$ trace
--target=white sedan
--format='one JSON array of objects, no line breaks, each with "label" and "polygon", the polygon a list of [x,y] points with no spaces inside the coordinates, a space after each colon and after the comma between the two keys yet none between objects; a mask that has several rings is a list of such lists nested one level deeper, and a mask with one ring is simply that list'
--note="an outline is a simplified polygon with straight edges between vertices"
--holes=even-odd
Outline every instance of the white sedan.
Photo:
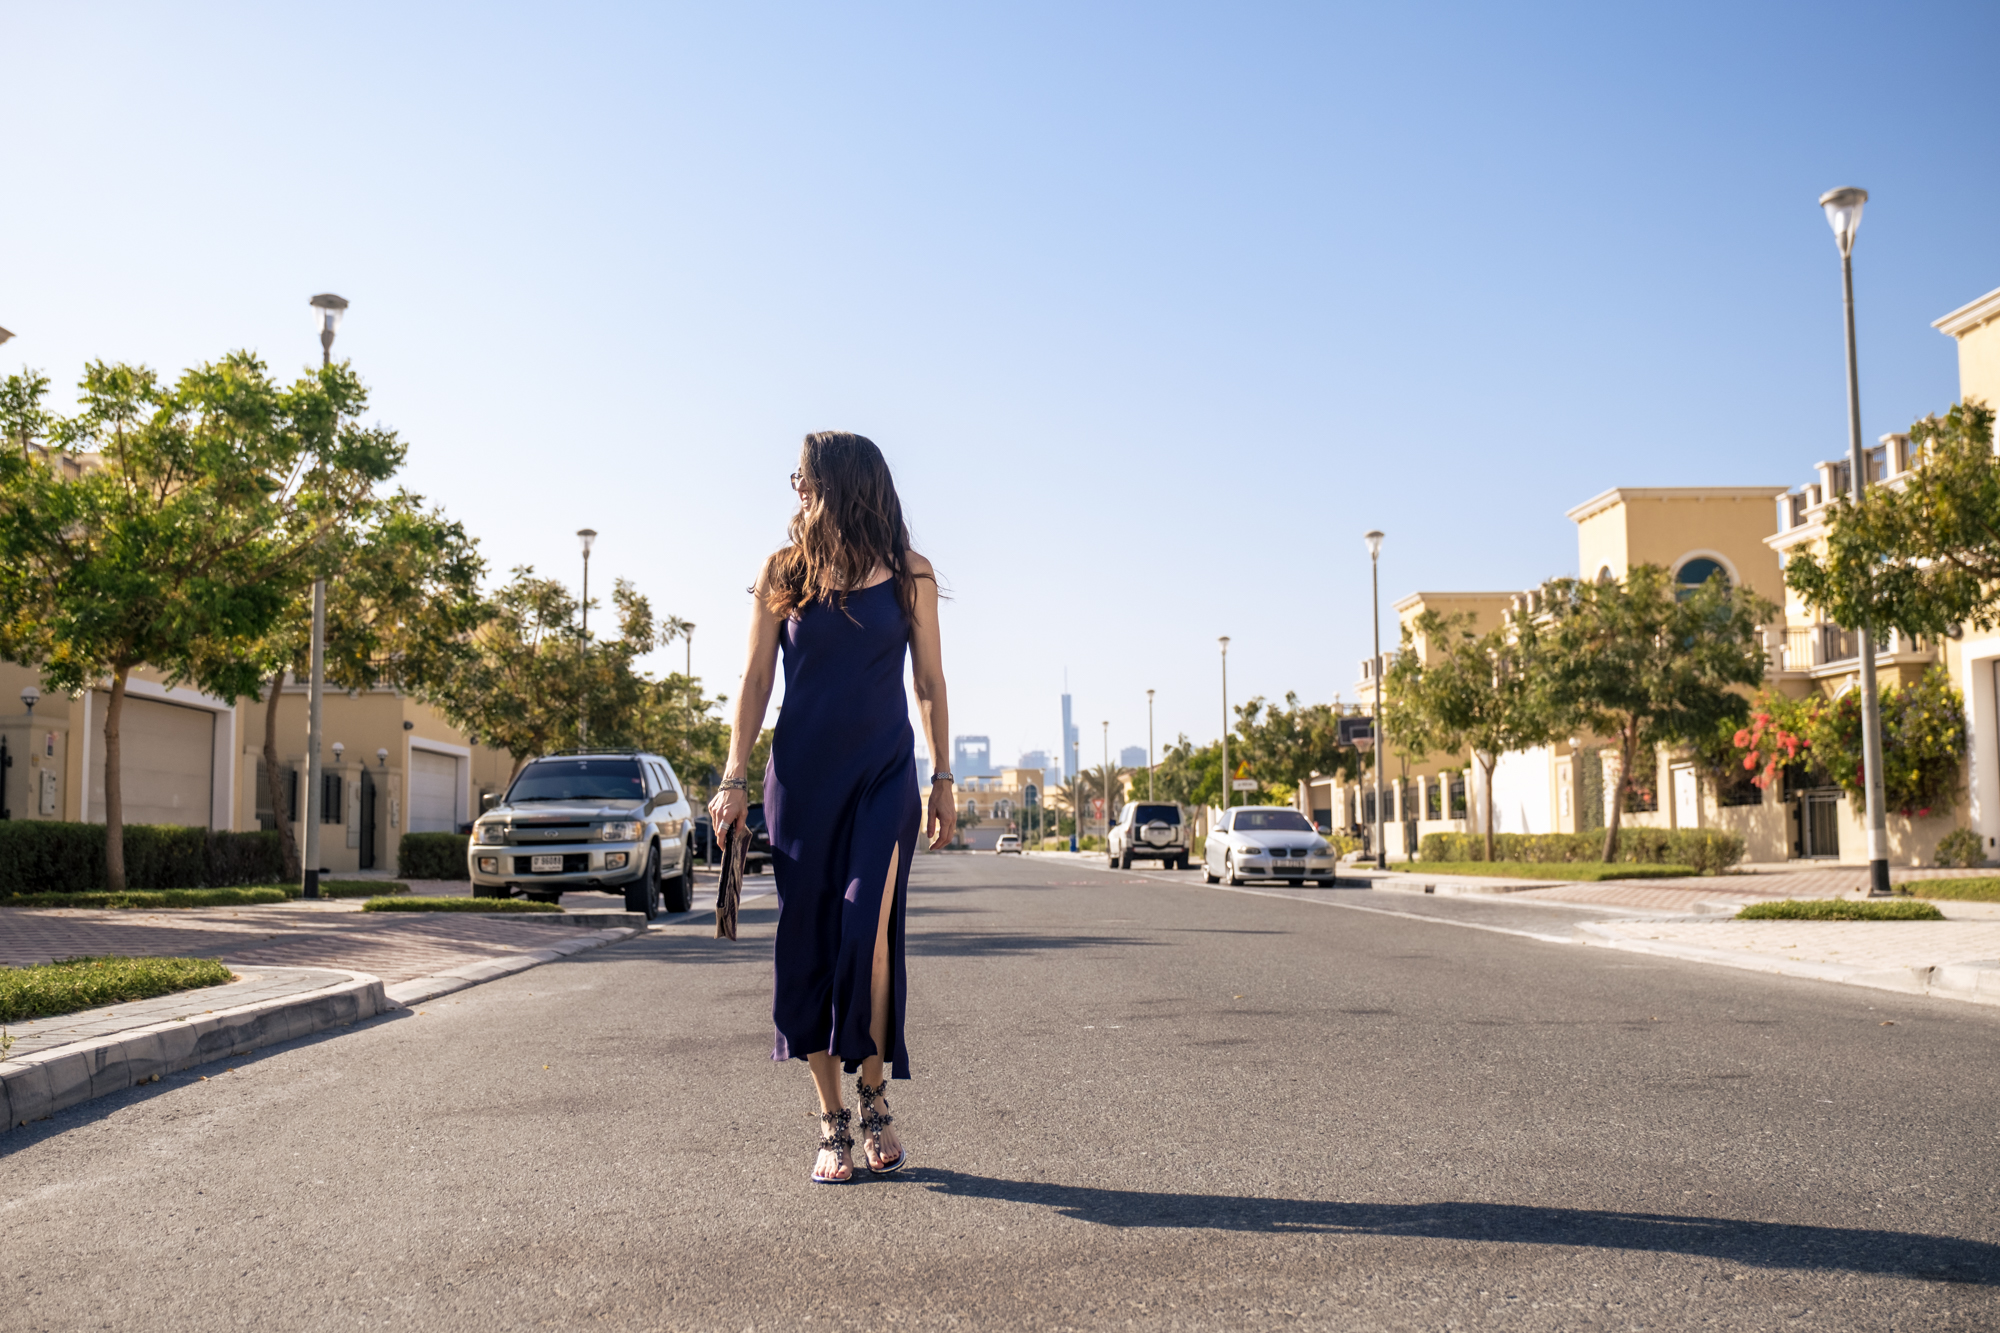
[{"label": "white sedan", "polygon": [[1205,881],[1238,884],[1251,879],[1275,879],[1297,884],[1312,879],[1323,885],[1335,882],[1338,854],[1301,812],[1287,807],[1236,807],[1225,811],[1206,841],[1203,862]]}]

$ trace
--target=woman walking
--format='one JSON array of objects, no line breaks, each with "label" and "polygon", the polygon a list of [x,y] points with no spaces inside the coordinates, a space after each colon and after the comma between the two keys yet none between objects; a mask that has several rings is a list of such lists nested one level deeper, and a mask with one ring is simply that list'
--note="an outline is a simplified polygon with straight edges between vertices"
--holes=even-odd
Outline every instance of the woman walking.
[{"label": "woman walking", "polygon": [[786,688],[764,780],[764,802],[779,904],[775,957],[773,1060],[804,1059],[817,1091],[822,1132],[812,1180],[839,1183],[852,1179],[852,1113],[845,1104],[840,1072],[856,1073],[864,1163],[878,1175],[906,1166],[909,1152],[891,1126],[884,1069],[906,1080],[904,935],[909,864],[917,843],[920,805],[903,671],[906,649],[935,772],[925,834],[931,848],[951,840],[956,821],[934,571],[910,546],[892,476],[877,446],[857,434],[826,432],[807,436],[792,483],[799,499],[786,546],[767,559],[757,579],[748,660],[734,716],[728,764],[709,808],[717,834],[746,823],[748,758],[762,727],[781,649]]}]

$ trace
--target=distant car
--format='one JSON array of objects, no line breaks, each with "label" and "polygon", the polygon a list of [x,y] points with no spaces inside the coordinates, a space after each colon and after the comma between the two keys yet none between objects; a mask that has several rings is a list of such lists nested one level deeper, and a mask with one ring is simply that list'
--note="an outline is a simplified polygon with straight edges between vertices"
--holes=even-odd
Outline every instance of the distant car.
[{"label": "distant car", "polygon": [[1190,845],[1180,806],[1173,803],[1134,802],[1125,805],[1109,833],[1107,852],[1110,867],[1129,869],[1135,859],[1158,860],[1168,869],[1187,869]]},{"label": "distant car", "polygon": [[1008,833],[1000,836],[996,844],[995,850],[996,854],[1014,853],[1019,855],[1022,851],[1021,838],[1017,834]]},{"label": "distant car", "polygon": [[706,865],[720,861],[715,845],[711,819],[706,813],[696,814],[690,834],[694,857],[697,863]]},{"label": "distant car", "polygon": [[566,892],[591,890],[623,895],[626,909],[652,919],[663,909],[679,913],[691,909],[693,880],[692,813],[686,794],[665,758],[637,751],[588,751],[546,756],[523,765],[502,800],[475,820],[466,852],[474,897],[502,898],[518,892],[530,899],[555,903]]},{"label": "distant car", "polygon": [[1330,884],[1336,880],[1338,851],[1318,834],[1308,817],[1289,807],[1252,806],[1226,810],[1206,840],[1203,869],[1206,882],[1236,884],[1253,879],[1276,879],[1288,882]]},{"label": "distant car", "polygon": [[772,848],[769,838],[764,805],[760,802],[753,802],[747,808],[746,818],[751,837],[746,851],[745,873],[765,873],[770,870],[772,861]]}]

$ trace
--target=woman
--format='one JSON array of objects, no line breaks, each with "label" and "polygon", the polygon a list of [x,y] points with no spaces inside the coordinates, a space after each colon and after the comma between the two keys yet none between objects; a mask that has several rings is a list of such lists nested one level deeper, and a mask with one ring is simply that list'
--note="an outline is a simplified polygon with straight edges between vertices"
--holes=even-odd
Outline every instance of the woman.
[{"label": "woman", "polygon": [[756,582],[748,661],[734,716],[728,765],[709,807],[717,834],[746,824],[748,757],[761,729],[782,648],[786,687],[764,780],[764,802],[780,911],[776,935],[773,1060],[806,1060],[818,1094],[822,1131],[812,1181],[831,1184],[851,1180],[853,1138],[839,1074],[857,1072],[864,1161],[874,1174],[899,1170],[910,1158],[890,1123],[884,1059],[897,1079],[906,1079],[904,935],[909,862],[915,850],[920,809],[903,669],[906,648],[935,771],[926,832],[931,848],[951,840],[956,822],[934,572],[928,560],[912,551],[893,480],[878,447],[862,436],[827,431],[807,437],[792,482],[799,500],[786,547],[767,559]]}]

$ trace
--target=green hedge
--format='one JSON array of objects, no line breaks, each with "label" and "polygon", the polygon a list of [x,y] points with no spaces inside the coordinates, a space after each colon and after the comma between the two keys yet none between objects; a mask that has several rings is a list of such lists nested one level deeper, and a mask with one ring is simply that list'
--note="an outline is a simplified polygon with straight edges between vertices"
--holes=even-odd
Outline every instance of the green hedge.
[{"label": "green hedge", "polygon": [[[225,887],[266,883],[283,878],[282,853],[276,832],[225,832],[171,825],[126,825],[122,833],[128,890]],[[0,823],[0,902],[25,894],[92,893],[105,891],[105,825],[52,821],[9,820]]]},{"label": "green hedge", "polygon": [[[1714,830],[1666,830],[1647,828],[1629,828],[1620,830],[1616,862],[1623,864],[1667,864],[1692,867],[1696,873],[1717,874],[1739,863],[1746,852],[1742,835]],[[1571,834],[1496,834],[1495,861],[1540,863],[1599,862],[1603,845],[1603,830]],[[1420,856],[1424,862],[1468,862],[1485,860],[1485,837],[1478,833],[1431,833],[1422,837]]]},{"label": "green hedge", "polygon": [[1736,920],[1808,920],[1831,921],[1894,920],[1903,921],[1932,921],[1945,919],[1936,907],[1928,903],[1903,900],[1880,901],[1862,900],[1783,900],[1746,905],[1736,914]]},{"label": "green hedge", "polygon": [[[1433,873],[1590,882],[1613,880],[1650,880],[1689,876],[1699,873],[1691,867],[1683,865],[1627,862],[1610,864],[1599,862],[1507,862],[1459,861],[1448,863],[1448,869],[1438,868]],[[1422,863],[1392,863],[1391,868],[1414,873],[1430,868]]]},{"label": "green hedge", "polygon": [[158,910],[245,906],[281,903],[298,896],[298,890],[281,887],[234,887],[215,889],[180,889],[128,891],[120,893],[38,894],[19,895],[5,901],[5,906],[21,908],[89,908]]},{"label": "green hedge", "polygon": [[412,832],[403,834],[398,847],[398,876],[411,879],[469,880],[467,857],[468,835],[438,832]]}]

